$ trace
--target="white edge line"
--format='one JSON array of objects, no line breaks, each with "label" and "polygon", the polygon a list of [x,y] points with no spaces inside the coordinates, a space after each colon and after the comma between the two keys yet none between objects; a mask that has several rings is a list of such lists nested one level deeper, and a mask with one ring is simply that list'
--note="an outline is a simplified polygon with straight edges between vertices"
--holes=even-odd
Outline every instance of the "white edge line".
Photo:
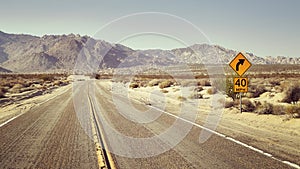
[{"label": "white edge line", "polygon": [[1,124],[0,125],[1,128],[3,126],[15,119],[22,115],[24,113],[22,113],[9,119]]},{"label": "white edge line", "polygon": [[271,158],[281,162],[282,163],[286,164],[297,169],[300,169],[300,166],[297,164],[293,163],[289,161],[282,160],[273,156],[272,154],[265,152],[264,151],[254,147],[242,142],[230,137],[215,131],[200,125],[194,122],[192,122],[190,121],[175,115],[160,109],[156,107],[150,105],[149,107],[150,107],[157,110],[169,115],[176,118],[191,124],[207,131],[231,141],[242,146],[257,152]]}]

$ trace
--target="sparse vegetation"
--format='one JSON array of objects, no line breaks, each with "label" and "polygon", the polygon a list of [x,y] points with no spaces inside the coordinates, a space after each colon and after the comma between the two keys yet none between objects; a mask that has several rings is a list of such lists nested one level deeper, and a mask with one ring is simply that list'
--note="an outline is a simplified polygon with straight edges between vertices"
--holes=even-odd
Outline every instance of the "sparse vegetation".
[{"label": "sparse vegetation", "polygon": [[168,90],[162,89],[164,90],[161,90],[162,93],[168,93]]},{"label": "sparse vegetation", "polygon": [[195,92],[194,93],[193,92],[189,98],[192,99],[202,99],[203,97],[203,95],[199,93]]},{"label": "sparse vegetation", "polygon": [[135,82],[133,82],[128,86],[131,88],[138,88],[139,86],[139,84]]},{"label": "sparse vegetation", "polygon": [[159,83],[159,88],[163,89],[164,88],[170,87],[173,83],[171,80],[164,80],[163,82]]},{"label": "sparse vegetation", "polygon": [[182,96],[178,96],[177,100],[178,98],[179,101],[183,101],[182,102],[187,100],[188,99]]},{"label": "sparse vegetation", "polygon": [[209,80],[207,79],[200,79],[198,83],[199,86],[211,86],[211,84]]},{"label": "sparse vegetation", "polygon": [[67,80],[67,74],[0,74],[0,98],[2,98],[6,96],[14,98],[16,94],[21,95],[26,92],[39,90],[41,94],[45,91],[49,89],[53,89],[53,87],[56,83],[58,87],[59,86],[68,84],[70,82]]},{"label": "sparse vegetation", "polygon": [[148,84],[148,86],[152,87],[153,86],[157,86],[160,82],[160,80],[156,79],[151,80]]},{"label": "sparse vegetation", "polygon": [[242,102],[242,107],[243,111],[249,112],[253,112],[255,109],[256,108],[254,104],[248,99],[243,99]]},{"label": "sparse vegetation", "polygon": [[261,114],[273,114],[273,105],[271,103],[265,102],[263,103],[257,107],[256,113]]},{"label": "sparse vegetation", "polygon": [[259,86],[254,85],[250,87],[250,92],[251,92],[253,97],[255,98],[259,97],[259,96],[267,91],[264,85],[257,85]]},{"label": "sparse vegetation", "polygon": [[286,109],[287,114],[291,115],[293,118],[300,118],[300,105],[299,104],[297,105],[289,105]]},{"label": "sparse vegetation", "polygon": [[217,93],[217,89],[214,87],[212,87],[208,89],[207,92],[208,94],[212,95]]},{"label": "sparse vegetation", "polygon": [[227,108],[230,108],[234,106],[234,104],[235,106],[234,101],[232,101],[226,100],[224,105],[226,109]]},{"label": "sparse vegetation", "polygon": [[300,85],[298,84],[292,84],[292,85],[288,87],[288,88],[285,92],[285,96],[282,101],[287,103],[291,103],[295,104],[299,101],[300,97]]}]

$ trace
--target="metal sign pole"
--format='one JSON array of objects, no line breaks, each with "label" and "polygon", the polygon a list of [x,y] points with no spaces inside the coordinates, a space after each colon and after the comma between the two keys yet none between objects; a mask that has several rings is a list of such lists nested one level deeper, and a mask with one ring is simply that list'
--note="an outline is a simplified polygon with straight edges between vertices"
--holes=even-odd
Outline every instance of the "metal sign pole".
[{"label": "metal sign pole", "polygon": [[239,93],[240,97],[240,113],[242,113],[242,96],[241,92]]}]

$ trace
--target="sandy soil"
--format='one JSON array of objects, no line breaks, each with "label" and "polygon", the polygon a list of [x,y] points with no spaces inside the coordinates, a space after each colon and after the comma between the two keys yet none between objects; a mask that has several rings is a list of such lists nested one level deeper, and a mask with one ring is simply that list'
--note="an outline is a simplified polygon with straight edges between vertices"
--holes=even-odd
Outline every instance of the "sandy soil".
[{"label": "sandy soil", "polygon": [[[234,138],[245,143],[263,150],[266,152],[270,153],[274,156],[284,160],[288,160],[293,162],[299,164],[300,154],[300,119],[294,119],[286,120],[286,116],[282,115],[260,115],[250,112],[244,112],[241,114],[237,108],[226,108],[220,116],[220,120],[218,124],[217,131],[221,133]],[[175,86],[163,89],[164,91],[157,86],[151,87],[146,87],[124,90],[122,90],[122,86],[126,88],[128,84],[116,83],[115,82],[111,88],[111,83],[108,81],[101,84],[116,94],[120,94],[147,104],[151,104],[163,108],[167,111],[174,114],[180,113],[179,111],[182,101],[192,104],[195,100],[191,99],[186,96],[186,100],[182,100],[178,97],[182,94],[181,90],[191,91],[192,87],[186,87],[182,88]],[[210,87],[205,87],[203,91],[201,91],[205,99],[198,99],[199,103],[198,114],[196,122],[202,125],[206,122],[208,117],[211,112],[211,107],[208,106],[211,103],[212,95],[207,94],[207,89]],[[259,99],[264,100],[270,100],[266,93]],[[271,98],[279,100],[280,94],[279,94]]]}]

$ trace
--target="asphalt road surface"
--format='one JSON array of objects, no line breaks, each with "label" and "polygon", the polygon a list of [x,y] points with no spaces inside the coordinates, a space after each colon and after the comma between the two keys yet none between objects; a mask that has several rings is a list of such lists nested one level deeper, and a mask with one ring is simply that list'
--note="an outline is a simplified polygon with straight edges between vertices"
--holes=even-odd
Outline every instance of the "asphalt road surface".
[{"label": "asphalt road surface", "polygon": [[[174,125],[179,119],[154,109],[145,113],[136,115],[137,110],[146,111],[150,109],[147,105],[122,97],[112,96],[111,92],[107,90],[99,84],[93,85],[94,80],[76,82],[75,88],[68,90],[64,93],[46,102],[34,107],[34,108],[0,128],[0,168],[99,168],[95,147],[95,143],[91,137],[91,115],[89,105],[92,105],[99,121],[108,147],[105,148],[110,151],[114,161],[116,168],[216,168],[293,168],[288,165],[229,140],[214,134],[205,143],[199,143],[199,135],[202,129],[196,126],[191,126],[190,130],[184,138],[177,144],[173,145],[172,139],[177,140],[176,134],[181,135],[185,133],[179,133],[184,130],[184,122]],[[174,132],[161,139],[156,136],[168,130],[170,127],[174,127]],[[138,122],[129,119],[143,120],[151,119],[159,114],[161,116],[148,123]],[[155,142],[143,142],[143,138],[155,138]],[[106,125],[109,125],[116,133],[120,133],[123,137],[112,134],[111,129]],[[141,119],[136,118],[133,116],[141,116]],[[114,104],[117,102],[119,107]]]}]

